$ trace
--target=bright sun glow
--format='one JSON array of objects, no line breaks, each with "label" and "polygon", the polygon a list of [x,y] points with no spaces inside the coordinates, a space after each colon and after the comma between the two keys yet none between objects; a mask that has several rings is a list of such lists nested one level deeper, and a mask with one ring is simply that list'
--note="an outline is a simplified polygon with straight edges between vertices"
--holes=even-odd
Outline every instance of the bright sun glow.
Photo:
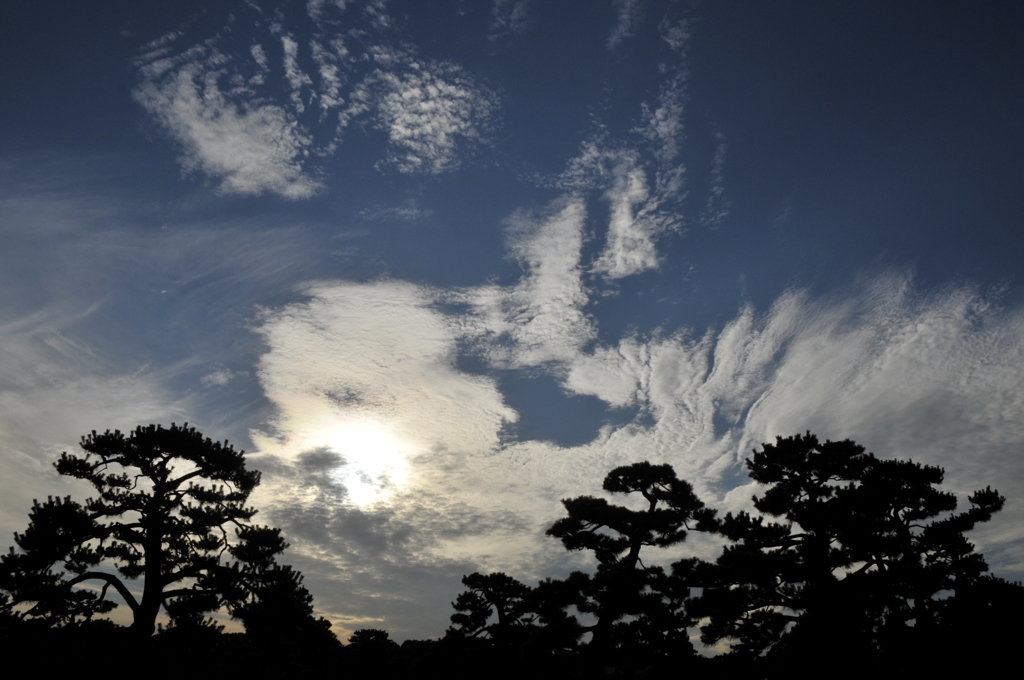
[{"label": "bright sun glow", "polygon": [[404,481],[407,475],[407,460],[414,448],[396,435],[388,425],[372,419],[346,419],[307,431],[304,436],[294,438],[290,443],[293,450],[302,451],[325,447],[344,456],[345,464],[336,469],[335,476],[347,489],[349,502],[358,505],[367,505],[385,497]]}]

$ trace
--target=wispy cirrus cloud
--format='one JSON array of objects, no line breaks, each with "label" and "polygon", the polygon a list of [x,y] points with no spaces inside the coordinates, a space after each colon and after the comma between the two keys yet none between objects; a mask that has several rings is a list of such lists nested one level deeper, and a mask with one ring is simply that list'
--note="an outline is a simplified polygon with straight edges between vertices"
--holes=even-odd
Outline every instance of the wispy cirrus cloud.
[{"label": "wispy cirrus cloud", "polygon": [[642,0],[612,0],[616,13],[616,23],[607,40],[607,49],[612,50],[619,46],[625,39],[632,36],[635,31],[635,25],[639,20],[642,9]]},{"label": "wispy cirrus cloud", "polygon": [[[661,260],[657,248],[659,237],[684,229],[683,204],[686,197],[685,166],[680,157],[685,135],[685,105],[688,74],[685,59],[685,47],[689,36],[686,21],[676,23],[664,22],[659,28],[672,57],[661,66],[664,76],[657,98],[651,103],[643,102],[631,137],[612,141],[604,131],[584,140],[577,155],[568,161],[565,170],[550,184],[573,191],[602,190],[609,207],[608,225],[604,248],[590,269],[610,281],[659,268]],[[729,213],[723,185],[725,150],[723,137],[713,165],[711,194],[704,218],[718,224]]]},{"label": "wispy cirrus cloud", "polygon": [[516,35],[525,31],[528,25],[528,17],[531,0],[493,0],[491,12],[493,18],[487,34],[489,40],[494,41],[508,35]]},{"label": "wispy cirrus cloud", "polygon": [[81,338],[75,330],[101,307],[98,303],[81,308],[67,303],[47,305],[28,314],[0,321],[0,450],[0,492],[6,501],[0,513],[0,530],[8,536],[25,528],[25,514],[41,488],[53,493],[86,492],[84,485],[61,479],[51,466],[62,450],[74,450],[83,435],[93,430],[118,429],[129,431],[140,423],[166,422],[168,417],[181,416],[188,408],[190,400],[175,398],[164,384],[168,373],[143,366],[126,370],[99,347]]},{"label": "wispy cirrus cloud", "polygon": [[701,225],[711,228],[716,228],[726,220],[730,212],[731,202],[727,197],[725,192],[724,171],[725,160],[728,149],[728,140],[720,131],[716,131],[715,135],[717,143],[716,150],[713,158],[710,176],[710,184],[706,204],[700,219]]}]

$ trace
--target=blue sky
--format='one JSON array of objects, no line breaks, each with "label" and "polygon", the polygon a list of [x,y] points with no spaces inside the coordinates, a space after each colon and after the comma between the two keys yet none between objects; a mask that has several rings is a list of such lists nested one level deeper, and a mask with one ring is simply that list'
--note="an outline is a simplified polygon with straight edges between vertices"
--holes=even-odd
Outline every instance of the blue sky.
[{"label": "blue sky", "polygon": [[[544,536],[565,497],[596,492],[608,469],[639,460],[671,463],[713,507],[744,509],[751,494],[742,459],[759,443],[809,430],[826,439],[852,438],[877,454],[945,466],[947,487],[961,496],[991,484],[1009,498],[1004,513],[972,536],[999,576],[1024,578],[1024,287],[1021,282],[1024,132],[1023,11],[1009,3],[814,3],[493,0],[249,2],[235,3],[25,3],[7,13],[0,53],[0,531],[22,530],[33,497],[84,491],[58,478],[49,463],[88,431],[185,421],[247,450],[265,478],[256,500],[261,521],[282,527],[320,610],[343,631],[386,627],[397,639],[440,636],[464,573],[502,570],[526,582],[589,565]],[[711,557],[715,546],[698,538],[682,549]]]}]

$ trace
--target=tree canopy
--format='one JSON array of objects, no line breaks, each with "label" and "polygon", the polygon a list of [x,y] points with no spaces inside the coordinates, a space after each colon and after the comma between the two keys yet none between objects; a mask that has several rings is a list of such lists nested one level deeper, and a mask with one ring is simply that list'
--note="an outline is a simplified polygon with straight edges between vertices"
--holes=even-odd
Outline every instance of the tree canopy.
[{"label": "tree canopy", "polygon": [[569,601],[581,612],[594,615],[596,622],[581,628],[592,633],[590,645],[596,650],[629,650],[641,654],[666,654],[690,647],[686,630],[691,623],[683,607],[689,589],[679,582],[667,579],[662,567],[642,563],[641,552],[645,547],[665,548],[685,541],[688,530],[706,530],[713,527],[715,513],[696,497],[690,484],[677,478],[671,466],[642,462],[613,469],[604,479],[603,490],[613,494],[640,494],[648,505],[639,511],[613,504],[604,499],[588,496],[562,500],[568,515],[553,524],[547,533],[561,540],[567,550],[591,550],[598,563],[593,577],[578,573],[560,585],[574,596]]},{"label": "tree canopy", "polygon": [[532,613],[531,588],[503,573],[499,572],[486,575],[476,573],[463,577],[462,582],[467,588],[452,604],[456,611],[451,617],[452,625],[448,632],[448,636],[473,638],[482,637],[492,640],[497,644],[507,646],[522,642],[532,629],[536,614]]},{"label": "tree canopy", "polygon": [[[590,495],[562,500],[568,515],[556,521],[546,533],[559,539],[568,550],[591,551],[597,562],[595,573],[574,572],[565,579],[545,579],[533,589],[504,574],[473,574],[462,579],[468,589],[457,597],[449,636],[464,638],[485,638],[501,649],[528,643],[534,653],[582,653],[597,663],[622,664],[641,657],[661,659],[693,654],[686,629],[693,623],[684,606],[690,592],[685,584],[667,577],[662,567],[642,562],[643,548],[664,548],[684,542],[688,531],[713,528],[715,511],[705,508],[688,483],[677,478],[671,466],[641,462],[609,471],[602,488],[610,494],[639,494],[646,502],[646,508],[635,510]],[[589,634],[589,640],[582,647],[579,642]]]},{"label": "tree canopy", "polygon": [[969,496],[970,509],[956,514],[956,495],[936,489],[943,480],[943,469],[907,461],[879,459],[850,440],[820,443],[811,433],[786,438],[780,437],[746,461],[752,479],[768,488],[752,501],[759,514],[729,513],[720,521],[719,532],[731,541],[719,558],[702,601],[711,622],[702,629],[705,643],[731,637],[735,652],[760,655],[775,649],[795,648],[862,658],[935,636],[935,630],[952,625],[948,612],[972,591],[989,567],[964,534],[1002,508],[1005,499],[988,487]]},{"label": "tree canopy", "polygon": [[[57,626],[73,624],[112,610],[117,605],[106,597],[112,587],[132,610],[132,632],[143,638],[152,635],[162,606],[176,626],[203,626],[207,613],[223,608],[256,631],[269,626],[305,625],[324,632],[330,623],[312,618],[311,598],[293,569],[276,564],[276,558],[286,547],[279,530],[250,523],[257,511],[245,504],[260,480],[259,472],[246,469],[243,452],[203,436],[192,427],[172,425],[169,429],[158,425],[140,427],[127,436],[118,431],[88,434],[81,441],[82,454],[63,453],[54,465],[60,474],[88,481],[98,494],[81,504],[67,497],[34,502],[25,533],[15,533],[15,544],[0,562],[1,607],[24,618],[40,619]],[[73,587],[90,580],[102,585],[99,592]],[[33,606],[16,610],[14,606],[27,603]]]}]

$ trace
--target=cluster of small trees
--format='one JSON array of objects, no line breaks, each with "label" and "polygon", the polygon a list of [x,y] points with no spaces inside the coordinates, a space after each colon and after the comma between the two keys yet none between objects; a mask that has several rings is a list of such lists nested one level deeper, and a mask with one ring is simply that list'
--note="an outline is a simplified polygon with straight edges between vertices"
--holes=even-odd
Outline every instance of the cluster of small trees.
[{"label": "cluster of small trees", "polygon": [[[563,580],[546,580],[531,588],[502,573],[464,577],[468,589],[455,600],[449,638],[486,640],[494,648],[545,655],[570,655],[609,668],[673,668],[696,652],[689,639],[698,631],[704,644],[728,643],[730,664],[785,668],[787,677],[820,672],[810,661],[828,659],[864,669],[895,669],[912,662],[920,670],[929,650],[948,664],[952,651],[983,641],[990,645],[1021,631],[1018,617],[1024,598],[1022,587],[987,575],[987,565],[964,534],[1002,508],[1005,499],[989,488],[970,496],[970,508],[957,514],[955,495],[936,489],[944,477],[942,469],[906,461],[879,459],[851,441],[821,443],[810,432],[767,444],[746,462],[752,478],[767,488],[752,500],[758,515],[742,512],[719,517],[693,494],[690,484],[676,478],[671,466],[640,463],[615,469],[604,480],[605,492],[642,495],[647,507],[637,511],[589,496],[563,500],[567,515],[548,530],[569,550],[591,551],[597,563],[594,574],[575,572]],[[722,552],[714,563],[691,557],[674,563],[669,570],[642,561],[643,548],[676,546],[689,531],[709,532],[725,540]]]},{"label": "cluster of small trees", "polygon": [[[954,494],[938,490],[942,469],[901,460],[881,460],[851,441],[821,443],[809,433],[767,443],[746,462],[751,478],[765,488],[752,502],[757,512],[717,515],[670,466],[642,462],[612,470],[603,481],[606,493],[644,498],[638,510],[587,495],[562,501],[567,514],[548,529],[568,550],[590,552],[596,563],[593,573],[577,572],[530,587],[503,573],[466,575],[446,637],[438,643],[412,641],[399,648],[383,630],[356,631],[347,649],[349,666],[371,670],[407,651],[421,668],[429,661],[450,674],[454,659],[499,659],[520,674],[525,665],[570,677],[600,668],[651,674],[701,662],[690,639],[729,647],[715,662],[792,677],[818,672],[811,659],[830,659],[867,670],[922,668],[922,658],[947,665],[952,650],[983,644],[1008,650],[1019,631],[1024,588],[993,577],[964,534],[1003,508],[1004,498],[988,487],[969,497],[970,508],[957,514]],[[0,557],[0,637],[15,631],[111,629],[103,616],[117,605],[107,597],[112,588],[131,609],[132,623],[125,633],[136,650],[151,644],[160,610],[171,621],[156,638],[166,644],[224,639],[212,614],[223,611],[244,624],[247,639],[263,653],[301,650],[305,660],[327,658],[339,648],[326,620],[314,615],[312,599],[297,571],[276,562],[286,545],[278,529],[252,524],[255,510],[245,504],[261,478],[228,443],[213,442],[189,427],[140,427],[128,436],[112,431],[82,438],[83,455],[63,454],[55,464],[58,473],[89,482],[98,494],[81,505],[67,497],[33,503],[27,530],[14,536],[18,547]],[[650,550],[680,545],[692,530],[715,536],[725,545],[715,562],[688,557],[665,567],[650,562]]]}]

